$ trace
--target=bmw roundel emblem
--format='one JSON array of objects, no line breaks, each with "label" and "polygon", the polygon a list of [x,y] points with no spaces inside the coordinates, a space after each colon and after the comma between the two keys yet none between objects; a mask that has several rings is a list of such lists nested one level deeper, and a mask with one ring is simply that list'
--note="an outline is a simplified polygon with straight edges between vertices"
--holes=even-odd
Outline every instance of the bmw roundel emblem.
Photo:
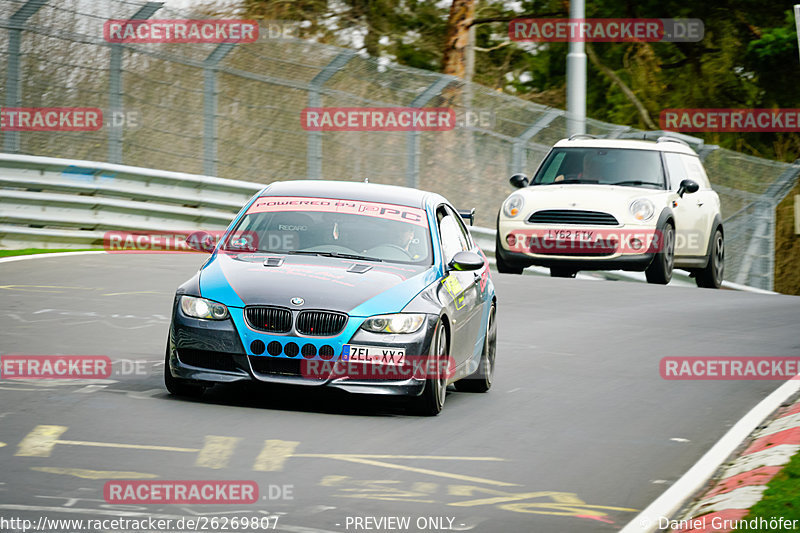
[{"label": "bmw roundel emblem", "polygon": [[296,306],[300,306],[304,304],[304,299],[299,297],[294,297],[290,300],[292,304]]}]

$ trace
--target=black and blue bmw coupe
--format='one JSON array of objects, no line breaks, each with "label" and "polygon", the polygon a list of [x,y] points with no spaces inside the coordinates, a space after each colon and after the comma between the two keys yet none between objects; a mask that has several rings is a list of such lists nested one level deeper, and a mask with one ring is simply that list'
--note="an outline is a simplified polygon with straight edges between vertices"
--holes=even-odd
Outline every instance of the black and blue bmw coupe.
[{"label": "black and blue bmw coupe", "polygon": [[471,237],[460,213],[441,195],[407,188],[365,183],[322,181],[276,182],[264,188],[246,204],[217,243],[206,233],[192,234],[189,245],[212,254],[193,277],[178,288],[174,301],[165,368],[165,384],[171,394],[196,396],[215,383],[250,381],[334,387],[355,393],[406,395],[415,414],[434,415],[441,411],[449,383],[459,391],[486,392],[491,387],[496,355],[496,297],[486,258]]}]

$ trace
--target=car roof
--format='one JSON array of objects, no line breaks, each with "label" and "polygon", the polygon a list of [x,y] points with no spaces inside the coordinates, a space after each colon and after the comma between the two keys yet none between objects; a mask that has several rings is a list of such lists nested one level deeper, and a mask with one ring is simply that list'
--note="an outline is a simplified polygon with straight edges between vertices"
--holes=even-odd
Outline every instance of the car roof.
[{"label": "car roof", "polygon": [[297,196],[319,198],[326,198],[386,203],[411,207],[425,208],[427,202],[435,199],[444,200],[439,195],[422,190],[405,187],[372,183],[324,180],[293,180],[274,182],[262,189],[258,196]]},{"label": "car roof", "polygon": [[646,140],[624,139],[591,139],[582,138],[570,140],[568,139],[563,139],[557,142],[553,147],[562,148],[608,148],[631,149],[656,151],[680,153],[690,155],[697,155],[695,151],[684,143],[675,141],[666,141],[658,142]]}]

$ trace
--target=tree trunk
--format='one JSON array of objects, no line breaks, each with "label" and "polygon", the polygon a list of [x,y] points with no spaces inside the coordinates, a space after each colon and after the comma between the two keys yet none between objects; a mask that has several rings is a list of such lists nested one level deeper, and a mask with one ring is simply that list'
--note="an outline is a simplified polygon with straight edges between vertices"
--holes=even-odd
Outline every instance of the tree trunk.
[{"label": "tree trunk", "polygon": [[466,62],[466,50],[469,39],[469,28],[474,19],[476,0],[453,0],[451,7],[448,21],[446,38],[443,52],[442,67],[442,73],[465,78]]}]

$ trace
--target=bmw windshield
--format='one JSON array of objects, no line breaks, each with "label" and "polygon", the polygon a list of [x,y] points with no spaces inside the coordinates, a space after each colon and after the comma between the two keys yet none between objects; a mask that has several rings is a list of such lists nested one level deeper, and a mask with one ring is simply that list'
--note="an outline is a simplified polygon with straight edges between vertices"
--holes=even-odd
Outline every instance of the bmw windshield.
[{"label": "bmw windshield", "polygon": [[426,212],[419,208],[382,203],[323,198],[279,197],[264,196],[257,199],[248,209],[224,244],[223,250],[233,252],[239,251],[315,255],[370,261],[392,262],[412,264],[432,264],[430,234]]},{"label": "bmw windshield", "polygon": [[531,185],[545,185],[574,183],[612,185],[665,189],[665,175],[659,151],[648,150],[599,148],[555,148],[549,154],[532,180]]}]

